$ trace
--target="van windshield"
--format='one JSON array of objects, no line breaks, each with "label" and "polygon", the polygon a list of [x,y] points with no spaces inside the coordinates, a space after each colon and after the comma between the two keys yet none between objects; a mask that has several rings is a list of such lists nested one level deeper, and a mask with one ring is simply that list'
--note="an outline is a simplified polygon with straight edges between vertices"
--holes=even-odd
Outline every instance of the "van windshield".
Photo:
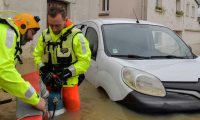
[{"label": "van windshield", "polygon": [[181,38],[171,30],[165,27],[151,25],[131,24],[113,24],[109,25],[103,25],[102,27],[104,39],[104,47],[105,45],[106,55],[108,52],[109,56],[121,57],[138,56],[135,58],[141,57],[139,58],[150,59],[155,59],[162,58],[173,59],[175,58],[180,59],[178,58],[192,59],[193,55],[187,45],[183,42]]}]

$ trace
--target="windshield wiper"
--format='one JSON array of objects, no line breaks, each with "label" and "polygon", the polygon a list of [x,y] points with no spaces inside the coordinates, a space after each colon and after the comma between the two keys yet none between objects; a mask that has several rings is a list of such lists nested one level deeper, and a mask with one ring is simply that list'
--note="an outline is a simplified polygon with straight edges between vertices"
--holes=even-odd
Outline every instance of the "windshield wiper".
[{"label": "windshield wiper", "polygon": [[111,55],[111,57],[123,57],[134,58],[138,58],[149,59],[150,57],[141,56],[129,54],[130,55]]},{"label": "windshield wiper", "polygon": [[152,56],[149,58],[164,58],[173,59],[174,58],[185,59],[185,57],[181,57],[172,55],[169,55],[165,56]]}]

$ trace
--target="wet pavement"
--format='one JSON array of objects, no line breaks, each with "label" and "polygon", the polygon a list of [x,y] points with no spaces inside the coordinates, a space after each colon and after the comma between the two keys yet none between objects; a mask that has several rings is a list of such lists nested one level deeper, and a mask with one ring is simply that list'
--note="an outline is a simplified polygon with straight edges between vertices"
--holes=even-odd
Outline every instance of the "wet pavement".
[{"label": "wet pavement", "polygon": [[[199,120],[200,118],[200,111],[199,113],[191,114],[180,114],[158,115],[149,115],[151,114],[146,115],[144,114],[138,113],[125,107],[124,106],[110,100],[106,92],[102,89],[101,88],[97,89],[90,83],[86,80],[84,80],[84,81],[79,87],[79,92],[81,104],[81,108],[79,111],[73,112],[67,112],[61,115],[56,117],[51,120]],[[16,112],[16,102],[12,102],[12,103],[5,104],[0,106],[0,120],[15,120]],[[23,60],[24,64],[22,65],[17,65],[17,70],[23,75],[36,71],[36,68],[35,68],[33,59],[25,59]],[[14,96],[8,94],[3,92],[4,91],[0,91],[0,101],[3,100],[13,98]],[[194,53],[200,55],[200,45],[191,45],[192,49],[193,49]]]}]

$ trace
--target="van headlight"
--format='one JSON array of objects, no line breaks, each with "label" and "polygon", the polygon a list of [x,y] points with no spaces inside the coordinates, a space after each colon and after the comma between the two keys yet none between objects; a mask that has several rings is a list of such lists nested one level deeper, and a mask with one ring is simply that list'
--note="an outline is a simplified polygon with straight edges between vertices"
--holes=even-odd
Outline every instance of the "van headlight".
[{"label": "van headlight", "polygon": [[143,93],[148,95],[157,96],[162,96],[162,97],[166,95],[166,93],[165,89],[160,80],[156,77],[150,74],[143,71],[142,71],[135,69],[127,67],[124,67],[122,70],[122,76],[123,80],[128,86],[134,90],[139,91],[137,92]]}]

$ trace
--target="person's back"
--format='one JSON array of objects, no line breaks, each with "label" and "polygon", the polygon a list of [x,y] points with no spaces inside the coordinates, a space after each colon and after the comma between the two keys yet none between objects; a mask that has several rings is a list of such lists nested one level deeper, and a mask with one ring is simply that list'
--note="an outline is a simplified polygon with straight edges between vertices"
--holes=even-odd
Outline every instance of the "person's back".
[{"label": "person's back", "polygon": [[[39,97],[39,96],[35,91],[35,89],[31,86],[29,82],[25,82],[24,80],[18,72],[15,67],[17,60],[21,61],[20,60],[19,54],[22,52],[20,43],[22,40],[20,36],[24,36],[23,42],[24,40],[25,44],[26,42],[31,40],[39,28],[40,28],[38,22],[40,21],[36,21],[34,16],[31,15],[27,13],[22,13],[22,16],[21,23],[19,24],[12,21],[8,21],[3,19],[0,20],[0,31],[1,29],[0,36],[0,57],[1,55],[0,64],[0,88],[1,88],[7,92],[34,106],[38,109],[43,110],[44,113],[45,111],[45,103],[43,99]],[[27,24],[26,20],[31,20],[35,22],[35,24],[33,23]],[[19,26],[23,26],[22,24],[27,27],[19,28]],[[20,31],[23,29],[24,32]]]},{"label": "person's back", "polygon": [[[10,60],[11,62],[12,60],[13,62],[15,49],[14,50],[12,49],[7,49],[8,47],[11,48],[13,45],[14,47],[16,43],[16,39],[12,38],[7,38],[8,39],[13,39],[13,44],[11,41],[10,44],[8,40],[6,43],[6,38],[7,34],[9,34],[9,31],[12,31],[11,27],[10,29],[9,26],[6,24],[0,23],[0,31],[1,29],[0,36],[0,47],[1,51],[0,52],[0,56],[4,56],[6,57],[1,57],[0,61],[0,65],[5,64],[5,62],[6,62],[8,58],[12,59]],[[9,56],[12,56],[12,57],[11,57],[8,56],[10,52],[11,55]],[[14,36],[14,31],[12,32],[11,32]],[[0,68],[2,68],[1,65]],[[15,36],[16,38],[16,33]],[[7,30],[8,28],[8,32]],[[13,59],[10,58],[12,58],[13,57],[13,58]]]}]

